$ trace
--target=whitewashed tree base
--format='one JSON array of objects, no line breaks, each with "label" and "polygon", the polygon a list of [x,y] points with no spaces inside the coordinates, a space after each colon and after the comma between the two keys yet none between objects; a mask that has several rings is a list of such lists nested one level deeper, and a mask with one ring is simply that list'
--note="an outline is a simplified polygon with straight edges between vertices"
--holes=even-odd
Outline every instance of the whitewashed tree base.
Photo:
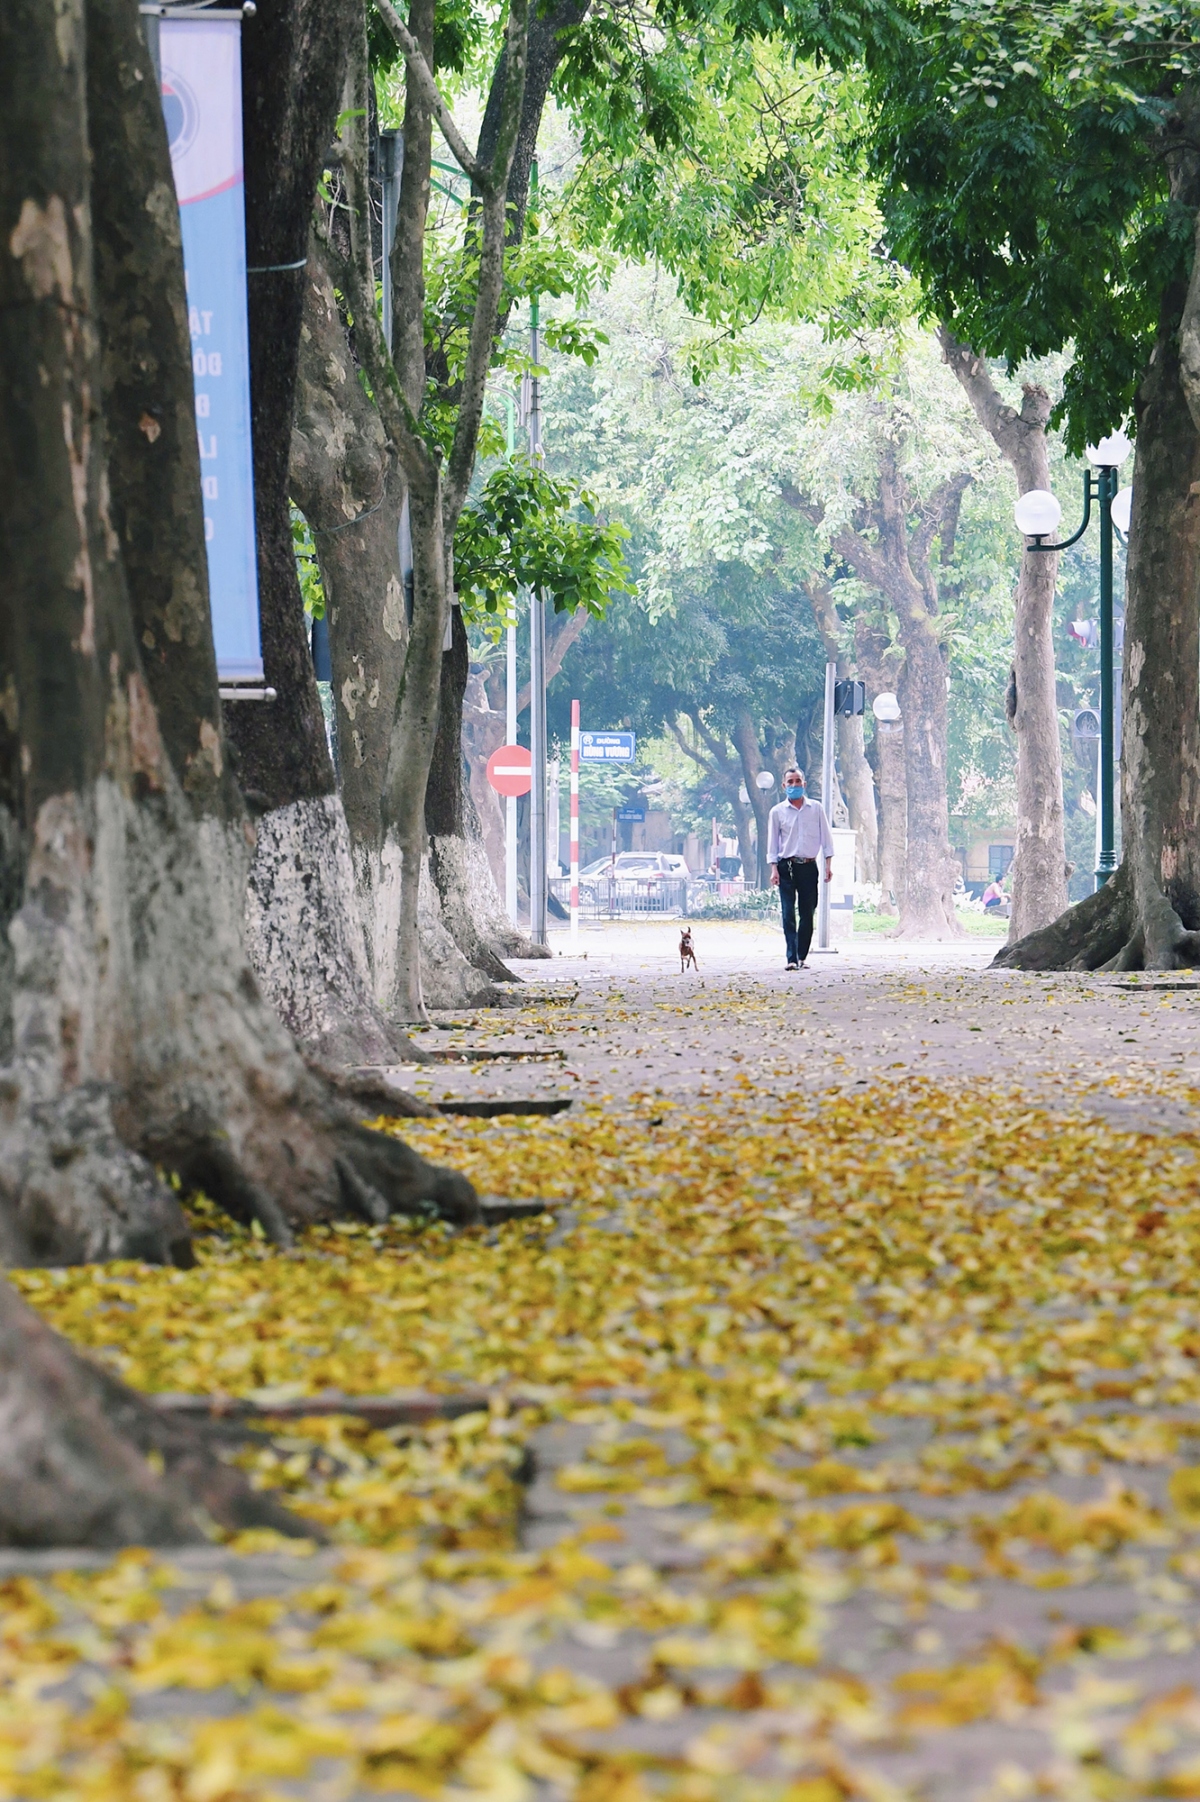
[{"label": "whitewashed tree base", "polygon": [[265,815],[258,823],[258,840],[247,889],[245,915],[247,950],[264,994],[308,1054],[331,1066],[390,1062],[412,1052],[404,1033],[387,1020],[375,999],[344,811],[339,797],[329,796],[290,804]]}]

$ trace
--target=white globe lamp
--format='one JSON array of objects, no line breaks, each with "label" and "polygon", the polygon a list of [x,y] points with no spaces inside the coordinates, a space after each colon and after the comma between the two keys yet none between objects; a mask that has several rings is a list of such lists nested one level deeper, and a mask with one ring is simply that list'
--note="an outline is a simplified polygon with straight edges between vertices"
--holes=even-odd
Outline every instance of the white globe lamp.
[{"label": "white globe lamp", "polygon": [[1133,487],[1126,487],[1118,492],[1112,501],[1111,512],[1113,523],[1122,534],[1127,537],[1130,529]]},{"label": "white globe lamp", "polygon": [[1062,516],[1062,508],[1051,491],[1034,489],[1027,492],[1018,499],[1014,506],[1014,519],[1019,530],[1027,537],[1041,538],[1057,532]]},{"label": "white globe lamp", "polygon": [[876,719],[884,723],[893,723],[899,720],[901,716],[901,710],[896,694],[889,692],[878,694],[872,704],[872,710]]},{"label": "white globe lamp", "polygon": [[755,780],[756,787],[765,792],[774,787],[775,779],[773,774],[769,771],[764,770],[757,773]]},{"label": "white globe lamp", "polygon": [[1108,435],[1095,445],[1087,445],[1085,453],[1090,463],[1097,468],[1116,468],[1126,461],[1132,450],[1132,444],[1124,430],[1119,428],[1116,432]]}]

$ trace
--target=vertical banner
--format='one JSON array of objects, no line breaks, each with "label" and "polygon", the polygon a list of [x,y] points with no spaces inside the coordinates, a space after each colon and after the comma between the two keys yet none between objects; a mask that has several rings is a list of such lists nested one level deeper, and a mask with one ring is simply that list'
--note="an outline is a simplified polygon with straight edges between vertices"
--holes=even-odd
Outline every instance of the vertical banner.
[{"label": "vertical banner", "polygon": [[219,674],[223,681],[262,680],[252,464],[243,169],[240,20],[163,18],[160,29],[162,97],[180,213],[191,339],[213,633]]}]

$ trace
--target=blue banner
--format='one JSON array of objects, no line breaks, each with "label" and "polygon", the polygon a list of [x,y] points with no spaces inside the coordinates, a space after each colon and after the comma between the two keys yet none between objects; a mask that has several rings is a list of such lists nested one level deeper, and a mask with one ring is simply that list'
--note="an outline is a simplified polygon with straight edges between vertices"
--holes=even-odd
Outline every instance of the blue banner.
[{"label": "blue banner", "polygon": [[192,353],[213,634],[219,674],[223,680],[262,680],[254,510],[246,278],[240,39],[239,20],[163,19],[160,30],[163,103],[180,212]]}]

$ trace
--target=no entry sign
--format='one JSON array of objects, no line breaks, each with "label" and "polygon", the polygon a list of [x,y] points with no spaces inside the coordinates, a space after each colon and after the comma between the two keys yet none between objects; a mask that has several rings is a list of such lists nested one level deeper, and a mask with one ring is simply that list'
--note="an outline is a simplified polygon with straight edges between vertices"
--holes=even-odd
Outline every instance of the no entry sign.
[{"label": "no entry sign", "polygon": [[518,797],[529,792],[532,786],[531,753],[529,749],[518,745],[506,744],[497,749],[487,761],[487,779],[495,791],[505,797]]}]

